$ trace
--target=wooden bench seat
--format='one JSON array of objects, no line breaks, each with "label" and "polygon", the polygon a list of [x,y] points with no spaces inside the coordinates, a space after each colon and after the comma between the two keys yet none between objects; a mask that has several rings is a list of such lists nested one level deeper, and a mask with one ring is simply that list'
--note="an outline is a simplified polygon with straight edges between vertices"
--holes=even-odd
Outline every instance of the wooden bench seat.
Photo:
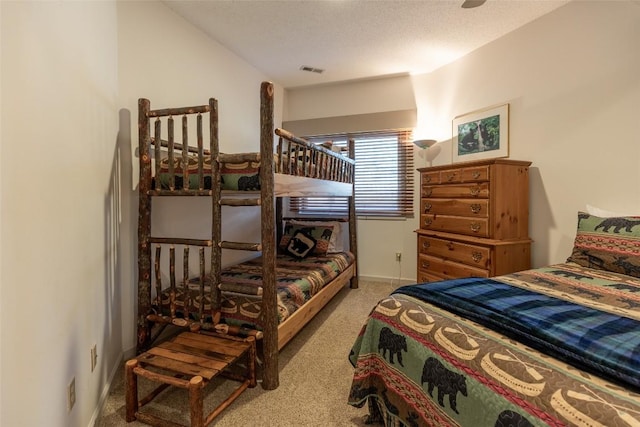
[{"label": "wooden bench seat", "polygon": [[[155,426],[180,425],[148,413],[140,412],[140,408],[151,401],[170,385],[186,389],[189,393],[191,427],[205,427],[245,390],[256,385],[255,361],[256,357],[256,342],[253,336],[242,338],[212,333],[203,333],[183,332],[169,341],[160,344],[126,362],[125,369],[126,404],[126,422],[137,420]],[[240,382],[239,386],[207,416],[203,412],[203,388],[218,375]],[[138,375],[161,384],[144,398],[138,399]],[[244,375],[231,372],[230,368],[242,359],[247,360]]]}]

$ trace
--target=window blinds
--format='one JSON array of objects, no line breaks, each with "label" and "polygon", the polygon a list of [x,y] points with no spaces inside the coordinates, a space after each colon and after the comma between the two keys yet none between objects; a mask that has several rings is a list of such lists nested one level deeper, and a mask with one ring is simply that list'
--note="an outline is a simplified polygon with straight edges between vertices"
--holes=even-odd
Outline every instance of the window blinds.
[{"label": "window blinds", "polygon": [[[347,138],[353,138],[355,142],[356,167],[355,172],[355,197],[356,213],[358,217],[387,217],[408,218],[413,217],[414,162],[411,130],[392,130],[390,131],[351,133],[347,135],[330,135],[307,137],[311,142],[320,143],[329,141],[338,146],[346,146]],[[297,197],[290,200],[290,210],[302,215],[316,215],[329,212],[338,215],[346,215],[348,210],[346,198],[309,198]]]}]

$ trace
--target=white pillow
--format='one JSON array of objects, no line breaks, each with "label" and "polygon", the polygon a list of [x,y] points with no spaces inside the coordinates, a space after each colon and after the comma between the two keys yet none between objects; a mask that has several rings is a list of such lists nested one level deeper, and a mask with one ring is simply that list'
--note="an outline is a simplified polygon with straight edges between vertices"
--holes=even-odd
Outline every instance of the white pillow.
[{"label": "white pillow", "polygon": [[348,227],[348,222],[334,221],[308,221],[293,219],[288,220],[292,224],[310,226],[333,226],[333,231],[327,252],[332,253],[345,252],[349,246],[348,245],[348,233],[345,232],[345,227]]},{"label": "white pillow", "polygon": [[597,216],[602,218],[615,217],[621,217],[638,216],[638,214],[621,213],[602,209],[595,207],[591,205],[587,204],[586,207],[587,212],[591,215]]}]

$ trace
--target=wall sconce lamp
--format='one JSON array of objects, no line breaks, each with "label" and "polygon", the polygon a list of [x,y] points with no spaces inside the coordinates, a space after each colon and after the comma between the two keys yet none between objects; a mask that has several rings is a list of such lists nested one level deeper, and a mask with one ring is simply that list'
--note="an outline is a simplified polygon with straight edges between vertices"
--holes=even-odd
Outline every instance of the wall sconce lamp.
[{"label": "wall sconce lamp", "polygon": [[415,140],[414,139],[413,144],[422,149],[427,149],[431,147],[437,143],[439,141],[432,139],[418,139],[420,140]]}]

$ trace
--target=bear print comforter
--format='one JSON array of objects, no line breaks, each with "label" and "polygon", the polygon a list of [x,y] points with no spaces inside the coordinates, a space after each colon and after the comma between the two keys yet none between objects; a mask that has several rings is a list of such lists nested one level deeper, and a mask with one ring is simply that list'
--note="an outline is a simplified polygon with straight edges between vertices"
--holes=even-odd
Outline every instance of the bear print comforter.
[{"label": "bear print comforter", "polygon": [[640,426],[640,278],[588,268],[569,262],[488,279],[459,279],[400,288],[377,304],[364,325],[351,350],[349,358],[355,369],[348,404],[358,407],[368,404],[371,421],[380,421],[389,426],[625,426]]}]

